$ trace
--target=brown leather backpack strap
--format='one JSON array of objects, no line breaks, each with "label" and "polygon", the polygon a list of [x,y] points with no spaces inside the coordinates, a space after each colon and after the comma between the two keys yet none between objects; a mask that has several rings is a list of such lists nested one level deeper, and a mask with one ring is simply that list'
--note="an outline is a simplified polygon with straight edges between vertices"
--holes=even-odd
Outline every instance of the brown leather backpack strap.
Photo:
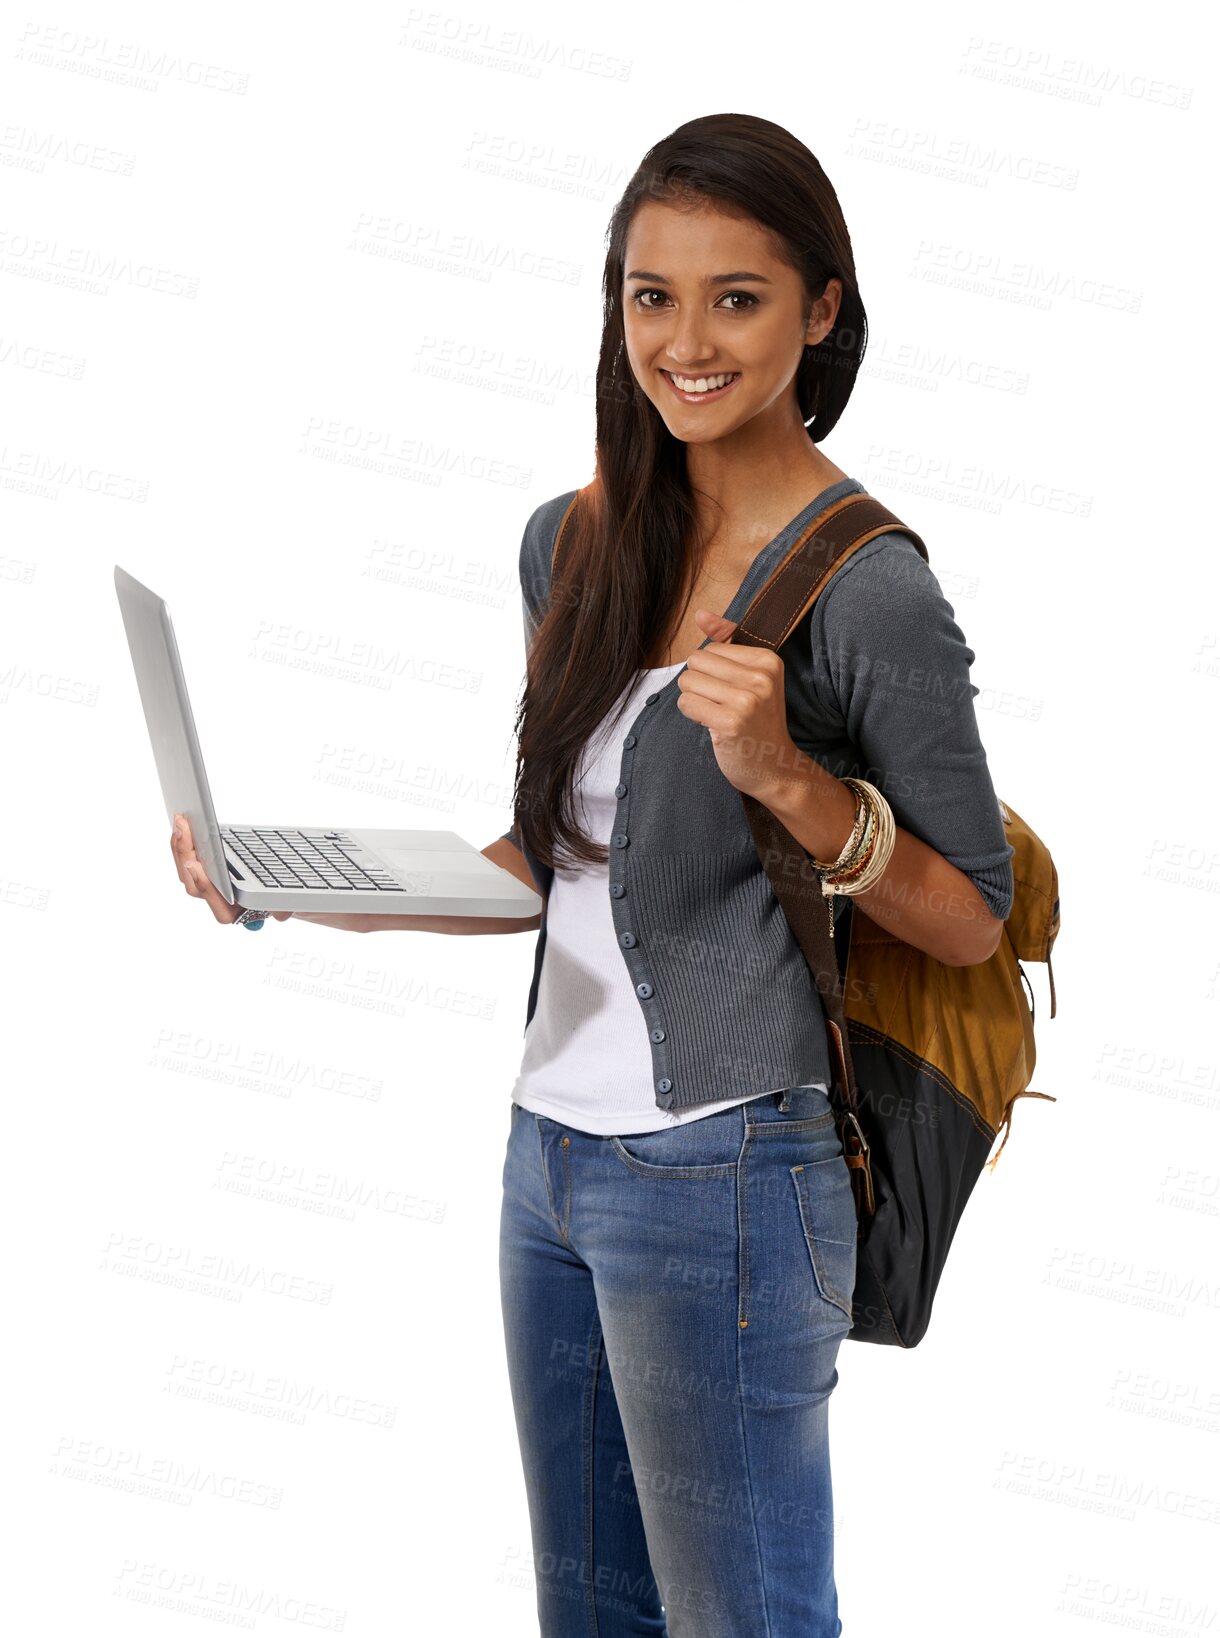
[{"label": "brown leather backpack strap", "polygon": [[868,1144],[859,1121],[855,1079],[849,1047],[843,1001],[843,983],[833,937],[828,926],[818,877],[801,846],[764,803],[743,792],[742,801],[758,853],[788,922],[815,980],[825,1017],[831,1050],[832,1081],[842,1106],[839,1128],[851,1177],[858,1218],[874,1213],[875,1205]]},{"label": "brown leather backpack strap", "polygon": [[926,562],[929,554],[921,538],[875,498],[868,495],[849,495],[818,515],[795,542],[761,588],[743,616],[733,640],[742,640],[777,650],[791,634],[843,563],[866,543],[883,534],[899,532],[909,537]]},{"label": "brown leather backpack strap", "polygon": [[[806,852],[770,810],[755,798],[742,792],[742,800],[759,857],[815,981],[824,1012],[831,1049],[833,1083],[841,1105],[840,1132],[853,1187],[858,1218],[876,1210],[868,1143],[861,1125],[843,1001],[843,982],[833,934],[827,923],[819,880]],[[749,605],[731,640],[778,651],[844,563],[866,543],[884,533],[907,534],[926,561],[929,555],[920,537],[872,496],[851,495],[821,513],[800,536]]]}]

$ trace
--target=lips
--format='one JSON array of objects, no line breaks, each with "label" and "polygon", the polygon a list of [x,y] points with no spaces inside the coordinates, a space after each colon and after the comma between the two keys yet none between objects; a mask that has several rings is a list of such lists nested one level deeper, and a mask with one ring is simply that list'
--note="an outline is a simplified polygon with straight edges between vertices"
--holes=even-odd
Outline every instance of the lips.
[{"label": "lips", "polygon": [[[740,372],[733,373],[731,379],[719,388],[698,392],[685,391],[678,386],[671,372],[663,369],[660,372],[678,398],[690,405],[718,400],[732,390],[740,379]],[[730,372],[717,371],[695,376],[686,377],[685,379],[706,379],[708,375],[726,374]]]}]

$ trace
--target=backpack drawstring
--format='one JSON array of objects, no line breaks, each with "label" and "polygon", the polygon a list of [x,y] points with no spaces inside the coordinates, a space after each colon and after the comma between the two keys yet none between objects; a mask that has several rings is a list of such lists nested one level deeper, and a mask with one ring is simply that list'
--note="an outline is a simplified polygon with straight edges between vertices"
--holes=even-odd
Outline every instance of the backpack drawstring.
[{"label": "backpack drawstring", "polygon": [[1004,1136],[999,1149],[993,1157],[984,1164],[993,1172],[1011,1132],[1011,1121],[1013,1108],[1017,1099],[1024,1097],[1034,1097],[1050,1101],[1057,1101],[1056,1097],[1029,1089],[1016,1092],[1005,1107],[1002,1120],[996,1132],[1004,1131]]}]

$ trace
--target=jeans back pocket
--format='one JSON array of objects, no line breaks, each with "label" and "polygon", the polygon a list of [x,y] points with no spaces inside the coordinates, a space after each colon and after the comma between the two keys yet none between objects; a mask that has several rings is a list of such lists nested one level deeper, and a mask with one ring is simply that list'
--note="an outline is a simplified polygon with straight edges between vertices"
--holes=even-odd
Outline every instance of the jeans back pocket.
[{"label": "jeans back pocket", "polygon": [[857,1221],[849,1173],[844,1156],[792,1166],[790,1172],[796,1193],[804,1235],[818,1289],[823,1298],[839,1307],[848,1318],[852,1318],[852,1293],[855,1281]]}]

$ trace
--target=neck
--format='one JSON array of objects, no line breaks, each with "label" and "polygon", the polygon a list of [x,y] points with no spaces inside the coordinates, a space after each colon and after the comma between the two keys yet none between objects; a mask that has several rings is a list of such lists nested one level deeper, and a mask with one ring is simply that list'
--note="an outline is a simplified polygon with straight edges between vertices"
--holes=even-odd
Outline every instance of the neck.
[{"label": "neck", "polygon": [[763,417],[757,417],[730,437],[705,444],[686,445],[687,472],[697,508],[698,534],[706,549],[718,540],[732,541],[735,550],[765,545],[785,523],[800,512],[820,492],[848,475],[820,452],[797,419],[795,432],[787,428],[785,436],[773,438],[756,425]]}]

